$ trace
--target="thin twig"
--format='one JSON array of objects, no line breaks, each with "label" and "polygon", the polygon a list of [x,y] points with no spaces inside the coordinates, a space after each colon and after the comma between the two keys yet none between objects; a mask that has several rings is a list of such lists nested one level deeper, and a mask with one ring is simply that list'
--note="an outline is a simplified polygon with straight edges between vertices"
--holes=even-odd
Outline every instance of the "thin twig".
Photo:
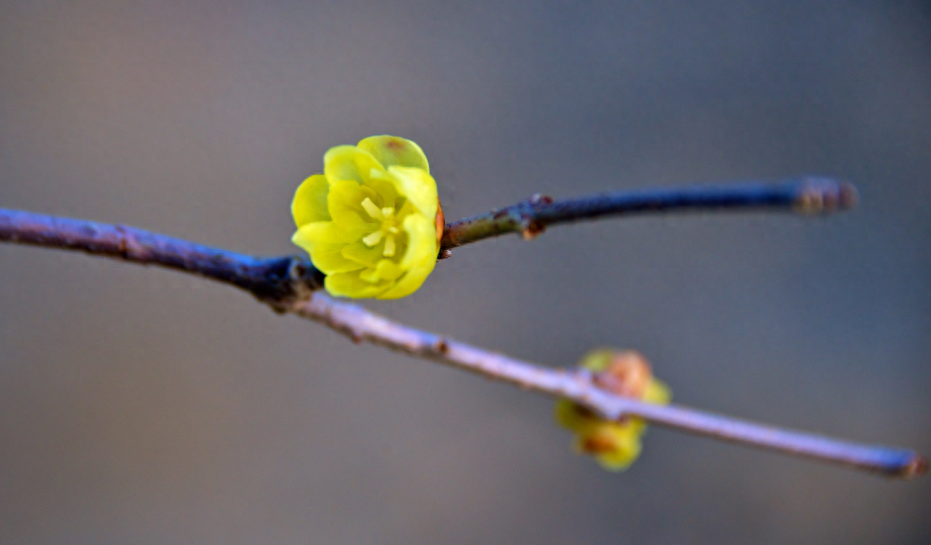
[{"label": "thin twig", "polygon": [[[798,432],[789,431],[673,405],[657,406],[611,394],[597,387],[585,372],[574,370],[552,370],[389,321],[354,304],[334,300],[319,291],[322,276],[305,260],[297,257],[259,258],[204,246],[139,229],[12,210],[0,209],[0,241],[82,251],[147,265],[152,264],[199,275],[242,288],[280,312],[290,312],[322,323],[358,341],[367,341],[417,357],[434,360],[490,378],[501,380],[524,388],[575,401],[613,420],[632,414],[654,423],[688,432],[905,478],[916,476],[927,471],[927,460],[911,450],[855,444]],[[779,194],[784,207],[788,195],[795,195],[793,204],[815,212],[850,205],[853,188],[825,181],[813,184],[809,181],[792,191],[772,191],[756,185],[754,190],[722,191],[719,187],[701,199],[699,190],[678,190],[678,199],[691,205],[675,205],[676,199],[659,199],[665,204],[648,207],[641,203],[639,210],[660,210],[719,206],[774,206]],[[557,203],[536,213],[535,219],[552,223],[623,212],[616,204],[581,205],[592,198]],[[497,234],[464,237],[467,243]],[[454,225],[481,225],[481,221],[465,220]]]},{"label": "thin twig", "polygon": [[585,196],[566,200],[554,201],[551,197],[536,195],[525,201],[446,225],[440,250],[447,250],[484,239],[508,233],[520,233],[526,240],[538,235],[551,225],[603,217],[634,214],[721,210],[760,210],[789,211],[810,214],[827,213],[852,207],[856,203],[857,193],[852,185],[824,177],[809,177],[784,181],[779,184],[752,182],[712,186],[693,186],[622,191]]},{"label": "thin twig", "polygon": [[897,477],[909,478],[925,473],[929,462],[912,450],[851,443],[822,436],[778,428],[676,405],[661,406],[613,395],[597,387],[585,371],[551,369],[482,349],[441,336],[399,324],[354,304],[335,300],[321,292],[315,292],[310,299],[286,303],[280,309],[320,322],[342,333],[357,343],[365,341],[416,357],[432,360],[483,376],[512,384],[521,388],[572,400],[612,420],[634,414],[650,422],[686,432]]},{"label": "thin twig", "polygon": [[156,265],[206,277],[242,288],[263,299],[284,299],[294,295],[295,279],[290,277],[296,265],[304,267],[301,276],[307,290],[322,287],[322,276],[304,259],[290,256],[267,258],[261,258],[209,247],[132,227],[0,208],[0,241],[80,251],[146,265]]}]

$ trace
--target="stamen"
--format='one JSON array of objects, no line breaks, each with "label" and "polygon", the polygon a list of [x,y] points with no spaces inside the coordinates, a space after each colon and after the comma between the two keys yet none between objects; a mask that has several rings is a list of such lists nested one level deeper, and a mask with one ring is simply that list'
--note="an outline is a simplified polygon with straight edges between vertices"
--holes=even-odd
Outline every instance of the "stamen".
[{"label": "stamen", "polygon": [[383,220],[384,216],[381,209],[380,209],[372,202],[370,198],[366,197],[361,203],[361,205],[368,214],[374,219],[379,220]]},{"label": "stamen", "polygon": [[394,255],[395,251],[395,239],[393,235],[388,235],[385,239],[385,247],[383,253],[384,257],[390,257]]},{"label": "stamen", "polygon": [[386,207],[381,209],[382,212],[386,218],[390,218],[393,214],[394,212],[394,208],[392,207]]},{"label": "stamen", "polygon": [[398,228],[394,226],[390,226],[387,230],[391,233],[393,234],[397,234],[399,233],[399,229]]},{"label": "stamen", "polygon": [[362,239],[363,243],[370,247],[374,246],[380,242],[383,236],[383,232],[380,230],[372,233]]}]

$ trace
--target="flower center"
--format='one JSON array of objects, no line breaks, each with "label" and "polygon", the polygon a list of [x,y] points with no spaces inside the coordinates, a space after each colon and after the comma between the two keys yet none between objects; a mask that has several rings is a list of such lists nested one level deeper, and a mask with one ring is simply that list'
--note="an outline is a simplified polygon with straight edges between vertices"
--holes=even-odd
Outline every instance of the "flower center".
[{"label": "flower center", "polygon": [[367,197],[362,201],[361,206],[374,220],[378,221],[382,224],[379,229],[362,238],[362,242],[369,247],[373,247],[379,243],[384,237],[385,243],[383,253],[384,257],[390,257],[394,256],[396,249],[396,236],[400,231],[398,226],[400,222],[393,207],[388,207],[380,208]]}]

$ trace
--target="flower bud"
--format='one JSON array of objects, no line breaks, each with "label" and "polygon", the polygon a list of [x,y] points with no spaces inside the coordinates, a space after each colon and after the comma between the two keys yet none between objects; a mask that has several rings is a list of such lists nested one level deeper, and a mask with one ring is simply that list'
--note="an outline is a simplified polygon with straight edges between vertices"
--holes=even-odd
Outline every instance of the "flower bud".
[{"label": "flower bud", "polygon": [[[558,423],[575,434],[575,448],[577,452],[591,455],[607,470],[618,471],[626,469],[639,455],[641,448],[640,438],[646,431],[646,423],[638,417],[623,417],[617,421],[604,420],[587,408],[562,398],[556,403],[555,416]],[[616,395],[639,399],[650,403],[667,404],[671,397],[669,389],[660,381],[654,378],[649,362],[640,353],[632,351],[618,351],[611,349],[600,349],[588,353],[579,364],[591,372],[594,385]]]}]

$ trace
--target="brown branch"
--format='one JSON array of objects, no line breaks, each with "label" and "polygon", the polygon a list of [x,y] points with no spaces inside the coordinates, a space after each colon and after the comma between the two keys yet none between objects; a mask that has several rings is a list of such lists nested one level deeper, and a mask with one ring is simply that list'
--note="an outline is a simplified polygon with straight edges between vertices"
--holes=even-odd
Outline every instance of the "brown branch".
[{"label": "brown branch", "polygon": [[[332,299],[319,291],[322,277],[306,260],[295,257],[259,258],[204,246],[135,228],[0,209],[0,241],[81,251],[147,265],[152,264],[196,274],[242,288],[280,312],[288,312],[323,323],[358,342],[366,341],[417,357],[428,359],[549,395],[568,398],[612,419],[634,414],[654,423],[688,432],[905,478],[916,476],[927,471],[927,459],[910,450],[849,443],[815,435],[789,431],[673,405],[661,407],[614,395],[598,388],[587,373],[580,370],[552,370],[392,322],[357,305]],[[818,212],[851,204],[853,188],[823,180],[816,183],[805,182],[791,190],[790,186],[755,187],[754,191],[738,190],[745,197],[755,193],[758,199],[734,199],[736,193],[725,191],[707,197],[700,206],[694,190],[675,190],[686,196],[680,209],[706,208],[717,202],[719,206],[749,206],[784,206],[790,194],[794,206]],[[555,223],[620,212],[624,209],[607,203],[602,209],[573,205],[592,198],[566,202],[565,208],[529,208],[537,220]],[[490,225],[480,220],[465,220],[450,227],[451,232],[463,234],[457,245],[500,234],[492,212]],[[523,203],[505,210],[523,210]],[[656,206],[648,210],[676,209]]]},{"label": "brown branch", "polygon": [[416,357],[432,360],[483,376],[556,397],[563,397],[585,406],[606,418],[614,420],[629,415],[635,415],[653,423],[686,432],[897,477],[910,478],[927,472],[928,460],[911,450],[851,443],[813,434],[782,429],[677,405],[656,405],[629,398],[612,395],[597,386],[588,372],[580,369],[551,369],[472,346],[452,339],[399,324],[354,304],[335,300],[319,291],[306,300],[294,301],[276,307],[281,311],[293,313],[322,323],[340,332],[356,342],[368,342]]},{"label": "brown branch", "polygon": [[283,300],[323,286],[323,276],[307,261],[298,257],[261,258],[209,247],[132,227],[95,222],[0,208],[0,241],[79,251],[146,265],[156,265],[202,276],[239,287],[254,294],[261,299]]},{"label": "brown branch", "polygon": [[852,207],[856,203],[857,193],[853,185],[822,177],[805,177],[776,184],[752,182],[712,186],[690,186],[674,188],[655,188],[604,193],[557,201],[547,196],[535,195],[526,201],[446,225],[440,249],[446,251],[459,246],[508,233],[519,233],[526,239],[535,237],[551,225],[620,215],[698,211],[747,210],[789,211],[810,214],[827,213]]}]

